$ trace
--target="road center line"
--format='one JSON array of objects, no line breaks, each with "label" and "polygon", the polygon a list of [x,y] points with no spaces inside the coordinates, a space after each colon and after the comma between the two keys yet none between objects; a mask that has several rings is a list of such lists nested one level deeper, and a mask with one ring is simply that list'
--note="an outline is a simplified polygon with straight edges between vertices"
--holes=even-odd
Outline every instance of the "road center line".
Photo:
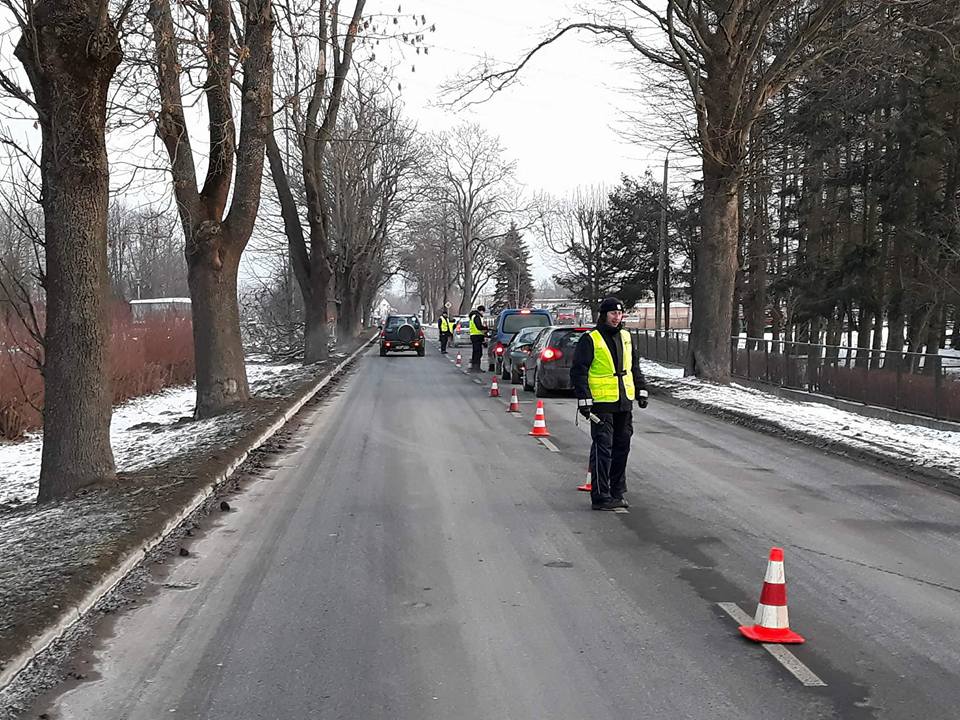
[{"label": "road center line", "polygon": [[538,440],[546,447],[552,452],[559,452],[559,449],[548,439],[543,437],[539,437]]},{"label": "road center line", "polygon": [[[815,674],[794,655],[782,645],[766,643],[762,643],[763,647],[806,687],[827,687],[826,683]],[[740,625],[754,625],[754,620],[735,603],[721,602],[717,605]]]}]

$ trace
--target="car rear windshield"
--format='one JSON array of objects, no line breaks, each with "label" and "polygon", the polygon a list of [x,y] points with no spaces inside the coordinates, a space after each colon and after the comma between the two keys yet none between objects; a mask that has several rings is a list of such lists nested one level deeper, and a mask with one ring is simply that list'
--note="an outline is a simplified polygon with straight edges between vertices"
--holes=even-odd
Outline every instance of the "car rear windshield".
[{"label": "car rear windshield", "polygon": [[514,338],[514,343],[518,345],[523,344],[532,344],[540,330],[538,326],[533,326],[535,327],[526,328],[520,331]]},{"label": "car rear windshield", "polygon": [[389,329],[395,329],[405,324],[409,324],[415,327],[419,325],[418,319],[414,316],[393,316],[388,318],[386,328]]},{"label": "car rear windshield", "polygon": [[572,352],[580,338],[584,334],[589,331],[580,329],[572,329],[570,330],[554,330],[551,336],[549,345],[565,352],[569,351]]},{"label": "car rear windshield", "polygon": [[550,319],[547,315],[530,313],[530,314],[515,313],[505,317],[503,325],[502,332],[512,335],[527,327],[545,327],[551,324]]}]

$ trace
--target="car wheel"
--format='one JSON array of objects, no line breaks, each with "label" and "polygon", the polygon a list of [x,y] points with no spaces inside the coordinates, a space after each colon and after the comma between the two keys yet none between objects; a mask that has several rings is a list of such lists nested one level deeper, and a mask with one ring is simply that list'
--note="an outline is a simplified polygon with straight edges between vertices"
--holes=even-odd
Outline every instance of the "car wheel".
[{"label": "car wheel", "polygon": [[418,349],[417,352],[418,356],[423,357],[425,354],[425,350],[421,348],[422,349]]},{"label": "car wheel", "polygon": [[511,376],[510,372],[507,368],[505,363],[501,361],[501,380],[509,380]]},{"label": "car wheel", "polygon": [[381,357],[385,357],[387,355],[387,351],[381,345],[380,351],[380,355]]},{"label": "car wheel", "polygon": [[549,392],[542,384],[539,375],[536,375],[534,383],[534,389],[536,397],[541,398],[549,396]]},{"label": "car wheel", "polygon": [[520,384],[522,376],[521,373],[514,368],[511,368],[510,377],[510,383],[513,385]]}]

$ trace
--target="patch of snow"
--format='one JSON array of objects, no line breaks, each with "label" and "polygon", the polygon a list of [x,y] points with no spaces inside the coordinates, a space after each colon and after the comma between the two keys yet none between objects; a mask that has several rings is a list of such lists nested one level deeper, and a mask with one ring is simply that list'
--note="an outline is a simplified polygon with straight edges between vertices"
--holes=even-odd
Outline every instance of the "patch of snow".
[{"label": "patch of snow", "polygon": [[[156,464],[157,460],[200,448],[215,442],[225,431],[230,422],[231,414],[198,421],[192,420],[195,403],[195,385],[185,385],[166,389],[157,393],[132,399],[114,408],[111,424],[111,443],[118,472],[132,472]],[[42,452],[42,432],[35,432],[18,442],[0,442],[0,509],[21,507],[34,502],[37,494]],[[247,364],[247,371],[252,395],[270,398],[284,395],[292,383],[298,383],[316,372],[301,365],[277,365]]]},{"label": "patch of snow", "polygon": [[833,443],[877,453],[895,460],[905,461],[914,465],[960,475],[960,432],[945,431],[869,417],[817,403],[788,400],[763,391],[735,384],[727,386],[707,382],[694,378],[684,378],[682,369],[668,367],[644,360],[641,364],[644,375],[656,381],[678,399],[694,401],[722,409],[751,415],[789,431],[801,432],[821,437],[825,443]]}]

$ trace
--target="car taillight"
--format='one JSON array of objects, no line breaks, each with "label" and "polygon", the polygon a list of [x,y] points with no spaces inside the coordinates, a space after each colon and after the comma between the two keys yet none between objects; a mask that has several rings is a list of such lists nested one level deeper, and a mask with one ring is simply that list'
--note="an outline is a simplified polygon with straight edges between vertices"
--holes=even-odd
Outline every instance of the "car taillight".
[{"label": "car taillight", "polygon": [[504,351],[504,346],[502,343],[498,342],[494,348],[494,352],[498,355],[502,355]]},{"label": "car taillight", "polygon": [[381,338],[385,336],[385,331],[383,330],[381,330],[380,335]]},{"label": "car taillight", "polygon": [[424,332],[422,328],[419,331],[419,337],[422,338],[424,337]]},{"label": "car taillight", "polygon": [[550,347],[546,347],[541,353],[540,358],[543,361],[548,362],[560,359],[562,356],[562,352],[558,349]]},{"label": "car taillight", "polygon": [[530,314],[531,311],[528,309],[523,309],[519,311],[522,314]]},{"label": "car taillight", "polygon": [[386,341],[385,344],[386,347],[390,347],[391,345],[390,341]]}]

